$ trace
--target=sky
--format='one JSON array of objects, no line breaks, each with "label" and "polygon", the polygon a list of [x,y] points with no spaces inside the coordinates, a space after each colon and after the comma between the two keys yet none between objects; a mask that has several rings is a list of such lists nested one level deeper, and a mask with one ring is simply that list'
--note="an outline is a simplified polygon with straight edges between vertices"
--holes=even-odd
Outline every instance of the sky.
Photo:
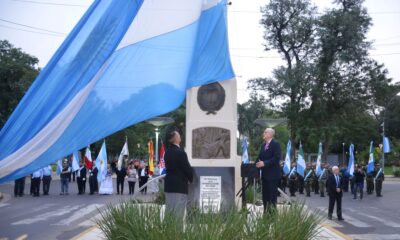
[{"label": "sky", "polygon": [[[15,46],[32,55],[36,56],[39,60],[39,66],[43,68],[92,2],[92,0],[0,0],[0,39],[5,39],[9,41]],[[260,7],[267,4],[269,0],[231,0],[232,5],[228,6],[228,29],[231,58],[237,79],[237,88],[238,102],[243,103],[248,99],[247,80],[258,77],[269,77],[274,69],[284,63],[276,51],[265,52],[263,46],[263,29],[259,22],[261,18]],[[364,5],[369,11],[373,24],[368,35],[368,39],[374,42],[370,55],[380,63],[384,64],[389,72],[388,76],[396,82],[400,81],[400,0],[366,0]],[[318,7],[320,12],[327,8],[332,7],[332,0],[314,0],[313,3]]]}]

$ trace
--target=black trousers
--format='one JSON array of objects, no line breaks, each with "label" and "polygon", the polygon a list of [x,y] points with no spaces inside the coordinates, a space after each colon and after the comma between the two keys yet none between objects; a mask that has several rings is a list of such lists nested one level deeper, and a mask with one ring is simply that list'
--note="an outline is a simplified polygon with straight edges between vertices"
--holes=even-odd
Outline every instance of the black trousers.
[{"label": "black trousers", "polygon": [[117,176],[117,191],[118,195],[119,193],[123,194],[124,184],[124,180],[126,179],[122,178],[118,178]]},{"label": "black trousers", "polygon": [[24,192],[25,181],[25,177],[21,178],[15,180],[14,192],[14,196],[23,196]]},{"label": "black trousers", "polygon": [[97,177],[93,176],[90,176],[89,178],[89,182],[90,194],[95,194],[93,193],[98,191],[97,188]]},{"label": "black trousers", "polygon": [[134,194],[135,186],[136,182],[128,181],[129,187],[129,194]]},{"label": "black trousers", "polygon": [[[143,185],[147,183],[148,179],[148,177],[140,177],[139,180],[139,188],[143,186]],[[146,187],[140,191],[143,193],[147,193],[147,187]]]},{"label": "black trousers", "polygon": [[277,195],[279,183],[280,179],[273,180],[269,180],[263,179],[262,182],[262,194],[263,198],[264,212],[266,211],[270,211],[272,208],[276,208],[277,200]]},{"label": "black trousers", "polygon": [[43,193],[44,195],[48,195],[50,187],[51,180],[51,176],[43,176],[42,182],[43,186]]},{"label": "black trousers", "polygon": [[32,188],[32,192],[33,196],[39,196],[40,186],[41,179],[39,178],[32,178],[31,183]]},{"label": "black trousers", "polygon": [[340,218],[342,218],[342,195],[338,193],[335,192],[334,194],[329,194],[329,208],[328,215],[331,216],[332,216],[335,203],[336,202],[337,217]]},{"label": "black trousers", "polygon": [[81,194],[85,193],[86,187],[86,177],[84,181],[83,178],[79,177],[78,176],[76,180],[77,180],[78,189],[78,193]]}]

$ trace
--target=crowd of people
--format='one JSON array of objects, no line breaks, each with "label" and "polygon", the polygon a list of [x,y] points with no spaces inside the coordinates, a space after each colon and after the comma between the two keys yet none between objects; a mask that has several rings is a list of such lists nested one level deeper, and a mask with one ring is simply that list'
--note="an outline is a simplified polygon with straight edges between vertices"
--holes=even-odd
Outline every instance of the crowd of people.
[{"label": "crowd of people", "polygon": [[[98,178],[99,171],[94,164],[91,169],[87,167],[84,161],[79,162],[79,169],[75,171],[72,171],[72,159],[64,159],[59,173],[60,181],[60,195],[68,195],[70,182],[76,182],[78,191],[77,195],[82,195],[86,193],[87,185],[89,186],[89,194],[114,194],[113,180],[113,176],[116,175],[116,186],[117,194],[124,194],[125,181],[128,183],[128,191],[129,195],[134,195],[136,183],[138,182],[139,188],[146,184],[151,176],[159,176],[159,169],[156,165],[153,172],[150,174],[148,164],[144,161],[129,159],[125,155],[124,164],[119,169],[115,161],[107,165],[107,170],[103,178],[99,183]],[[49,165],[34,172],[30,176],[31,181],[30,188],[30,195],[39,198],[42,184],[42,195],[49,195],[50,186],[53,176],[53,168]],[[26,176],[20,178],[15,180],[14,191],[14,197],[22,197],[24,193]],[[152,186],[152,192],[158,192],[158,185],[156,186]],[[147,186],[141,190],[141,194],[147,194]]]},{"label": "crowd of people", "polygon": [[[311,192],[321,197],[325,197],[328,191],[327,186],[327,179],[333,174],[332,167],[328,164],[321,164],[322,171],[318,174],[317,173],[315,164],[307,164],[304,177],[295,171],[296,165],[294,162],[292,165],[292,170],[288,176],[283,173],[283,163],[281,163],[281,176],[280,187],[285,193],[288,188],[290,196],[294,197],[297,193],[306,195],[306,197],[311,197]],[[352,177],[348,172],[346,166],[341,167],[339,170],[339,175],[343,180],[342,186],[343,188],[343,192],[351,192],[354,200],[358,198],[362,199],[364,195],[364,190],[368,195],[372,195],[375,191],[376,197],[382,197],[382,184],[384,180],[384,174],[381,169],[379,164],[376,164],[374,171],[367,172],[367,167],[356,164]]]}]

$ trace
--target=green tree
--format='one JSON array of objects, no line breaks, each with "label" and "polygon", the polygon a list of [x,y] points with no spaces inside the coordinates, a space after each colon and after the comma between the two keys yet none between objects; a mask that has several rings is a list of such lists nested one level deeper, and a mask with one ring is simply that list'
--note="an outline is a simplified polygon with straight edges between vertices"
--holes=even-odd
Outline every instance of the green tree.
[{"label": "green tree", "polygon": [[[285,65],[274,70],[272,78],[258,78],[249,81],[249,87],[255,91],[266,91],[270,99],[276,99],[284,103],[278,104],[288,120],[288,126],[290,130],[290,138],[293,143],[296,139],[296,135],[299,127],[299,113],[307,104],[307,96],[311,74],[309,62],[307,60],[314,47],[314,33],[316,14],[316,7],[312,5],[310,1],[306,0],[271,0],[262,10],[263,16],[261,23],[265,29],[264,38],[266,40],[265,49],[268,50],[272,48],[277,50],[285,61]],[[292,158],[296,149],[292,148]]]},{"label": "green tree", "polygon": [[0,40],[0,129],[2,128],[16,106],[40,71],[37,65],[39,59],[24,52],[20,49],[15,47],[6,40]]}]

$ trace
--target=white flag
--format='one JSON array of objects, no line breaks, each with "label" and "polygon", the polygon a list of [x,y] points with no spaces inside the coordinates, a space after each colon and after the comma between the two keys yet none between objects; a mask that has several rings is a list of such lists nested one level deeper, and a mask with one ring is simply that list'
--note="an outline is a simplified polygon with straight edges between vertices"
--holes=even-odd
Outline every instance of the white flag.
[{"label": "white flag", "polygon": [[118,159],[117,168],[119,170],[121,170],[122,166],[122,164],[124,156],[129,156],[129,152],[128,147],[127,138],[125,142],[125,143],[122,149]]}]

